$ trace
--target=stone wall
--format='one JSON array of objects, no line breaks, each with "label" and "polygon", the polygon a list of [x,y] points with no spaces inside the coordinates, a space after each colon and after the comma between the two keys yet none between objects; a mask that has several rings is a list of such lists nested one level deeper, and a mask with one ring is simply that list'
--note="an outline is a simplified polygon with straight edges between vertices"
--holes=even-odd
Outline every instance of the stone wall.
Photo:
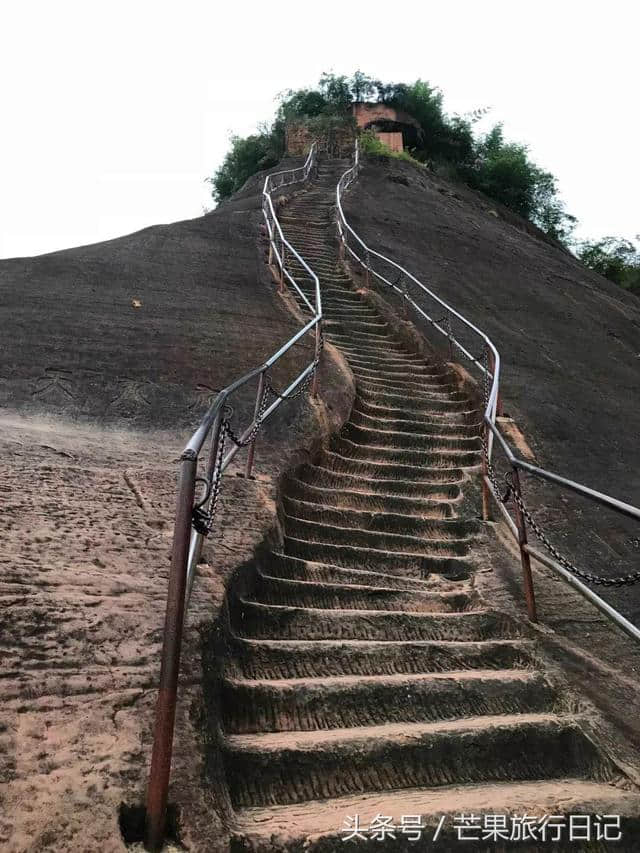
[{"label": "stone wall", "polygon": [[302,156],[307,154],[314,140],[318,140],[321,151],[326,151],[332,156],[347,156],[352,152],[355,140],[355,132],[353,127],[349,125],[333,127],[320,133],[314,128],[303,122],[288,122],[285,131],[286,154],[290,156]]},{"label": "stone wall", "polygon": [[403,140],[402,133],[398,131],[396,132],[391,132],[375,131],[375,135],[394,152],[403,152]]}]

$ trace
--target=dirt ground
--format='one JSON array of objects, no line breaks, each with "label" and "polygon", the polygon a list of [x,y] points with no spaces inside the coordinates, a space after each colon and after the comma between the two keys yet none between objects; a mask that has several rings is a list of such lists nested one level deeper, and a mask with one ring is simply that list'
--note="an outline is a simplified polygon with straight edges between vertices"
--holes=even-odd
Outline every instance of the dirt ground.
[{"label": "dirt ground", "polygon": [[[177,462],[187,435],[184,431],[158,432],[81,425],[58,417],[26,417],[14,412],[0,417],[0,485],[3,507],[0,523],[2,699],[0,714],[0,849],[10,851],[124,850],[118,823],[121,805],[140,806],[145,794],[173,522]],[[239,563],[248,558],[274,521],[276,477],[298,448],[308,446],[324,430],[332,430],[350,407],[347,382],[336,381],[334,360],[327,358],[319,381],[341,388],[340,395],[327,394],[333,411],[308,403],[283,413],[259,441],[255,480],[237,476],[244,461],[240,458],[227,470],[221,494],[217,523],[204,555],[212,564],[202,564],[194,591],[184,646],[171,798],[183,804],[182,827],[205,825],[214,836],[219,828],[214,808],[199,782],[204,762],[198,724],[201,672],[199,625],[214,620],[221,603],[225,576]]]}]

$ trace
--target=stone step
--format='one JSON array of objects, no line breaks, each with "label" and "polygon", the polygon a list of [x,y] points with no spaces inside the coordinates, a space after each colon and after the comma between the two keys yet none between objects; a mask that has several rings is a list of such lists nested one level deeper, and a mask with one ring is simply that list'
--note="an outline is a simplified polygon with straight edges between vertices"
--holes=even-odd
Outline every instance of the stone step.
[{"label": "stone step", "polygon": [[479,464],[479,450],[474,450],[435,448],[428,450],[421,450],[360,444],[341,436],[332,436],[329,442],[329,446],[332,451],[345,458],[367,462],[379,463],[383,462],[405,466],[424,466],[432,468],[459,468],[472,467]]},{"label": "stone step", "polygon": [[401,497],[417,500],[456,501],[462,496],[459,484],[464,476],[460,470],[458,481],[454,481],[451,471],[442,469],[432,472],[430,477],[419,482],[413,480],[366,477],[326,467],[321,464],[302,466],[297,472],[298,478],[303,482],[325,488],[350,490],[382,497]]},{"label": "stone step", "polygon": [[366,511],[399,513],[405,517],[415,517],[421,519],[433,519],[452,518],[456,514],[451,498],[441,500],[377,494],[360,490],[354,490],[322,487],[315,484],[307,483],[293,476],[286,476],[283,486],[285,495],[295,499],[343,509],[347,508]]},{"label": "stone step", "polygon": [[556,691],[541,673],[524,669],[497,670],[493,669],[373,676],[351,675],[317,678],[283,679],[225,679],[222,686],[223,707],[227,710],[222,720],[226,732],[234,734],[285,731],[307,731],[378,726],[388,724],[452,721],[484,715],[491,716],[563,711]]},{"label": "stone step", "polygon": [[395,430],[389,430],[371,427],[363,427],[349,422],[340,430],[340,435],[353,442],[364,445],[401,449],[430,450],[480,450],[480,437],[476,434],[466,435],[458,433],[460,428],[455,426],[450,430],[448,435],[439,433],[437,427],[432,427],[432,432],[413,433]]},{"label": "stone step", "polygon": [[[392,555],[399,554],[410,557],[421,556],[463,557],[468,555],[472,541],[472,534],[465,537],[449,538],[445,536],[433,537],[420,536],[352,527],[339,527],[334,524],[285,515],[286,536],[314,544],[341,545],[379,550]],[[330,510],[326,510],[324,514],[331,518]]]},{"label": "stone step", "polygon": [[284,550],[287,555],[315,562],[324,562],[343,567],[385,572],[408,578],[427,578],[432,574],[440,574],[448,578],[467,579],[473,567],[469,559],[463,556],[428,556],[399,551],[393,552],[372,547],[313,541],[288,535],[284,539]]},{"label": "stone step", "polygon": [[321,582],[276,577],[259,571],[256,577],[251,599],[261,603],[326,610],[341,609],[366,610],[401,610],[405,612],[463,612],[471,608],[475,598],[466,591],[438,592],[395,590],[384,587]]},{"label": "stone step", "polygon": [[429,518],[393,512],[387,505],[382,510],[371,511],[347,507],[334,507],[311,500],[302,500],[287,493],[282,498],[284,511],[288,516],[344,527],[353,527],[365,530],[396,533],[428,539],[448,539],[463,538],[479,534],[483,527],[475,520],[452,518]]},{"label": "stone step", "polygon": [[236,808],[294,803],[358,793],[428,786],[434,788],[447,785],[576,778],[606,782],[615,777],[613,766],[600,755],[592,741],[581,731],[574,718],[548,713],[528,713],[511,716],[487,716],[431,723],[394,723],[345,729],[227,735],[223,742],[232,802]]},{"label": "stone step", "polygon": [[391,590],[412,591],[457,591],[465,581],[450,581],[439,575],[434,575],[426,579],[405,578],[395,575],[356,569],[349,569],[324,563],[313,562],[296,558],[279,553],[270,552],[260,563],[266,573],[272,576],[320,583],[339,584],[382,588]]},{"label": "stone step", "polygon": [[509,639],[519,636],[518,626],[504,614],[485,609],[458,613],[422,613],[397,611],[342,609],[333,610],[268,604],[241,598],[233,605],[232,625],[236,633],[243,637],[260,639],[319,640],[371,640],[382,641],[403,640],[421,641],[436,640],[477,641],[495,638]]},{"label": "stone step", "polygon": [[[344,849],[403,852],[431,850],[446,853],[462,849],[478,849],[472,838],[483,839],[483,822],[477,817],[476,829],[465,833],[466,842],[458,837],[460,815],[506,815],[506,844],[483,846],[483,850],[521,850],[525,853],[576,850],[576,842],[569,841],[568,827],[562,831],[563,844],[553,844],[552,820],[543,837],[541,829],[536,836],[540,842],[510,844],[510,816],[533,815],[540,819],[546,815],[622,815],[622,841],[616,843],[616,849],[630,852],[640,849],[640,825],[636,817],[640,809],[640,798],[636,792],[623,790],[613,785],[569,777],[559,780],[512,781],[423,788],[405,788],[401,790],[351,794],[287,805],[245,808],[236,812],[235,839],[239,846],[231,845],[231,853],[327,853]],[[391,824],[396,827],[394,838],[369,828],[381,815],[391,817]],[[413,816],[424,829],[416,831],[407,821],[402,828],[403,816]],[[356,814],[360,828],[355,838],[350,838]]]},{"label": "stone step", "polygon": [[378,641],[357,639],[353,640],[278,640],[250,639],[233,636],[229,640],[229,654],[225,663],[225,675],[232,678],[264,679],[341,677],[347,675],[361,675],[365,676],[498,669],[531,669],[535,663],[531,649],[531,641],[520,639],[489,639],[481,641]]},{"label": "stone step", "polygon": [[449,418],[436,421],[401,418],[385,417],[381,414],[372,415],[360,410],[357,399],[346,427],[368,431],[389,431],[406,435],[418,435],[427,438],[431,436],[448,436],[474,438],[479,435],[480,423],[474,423],[456,422],[456,418]]}]

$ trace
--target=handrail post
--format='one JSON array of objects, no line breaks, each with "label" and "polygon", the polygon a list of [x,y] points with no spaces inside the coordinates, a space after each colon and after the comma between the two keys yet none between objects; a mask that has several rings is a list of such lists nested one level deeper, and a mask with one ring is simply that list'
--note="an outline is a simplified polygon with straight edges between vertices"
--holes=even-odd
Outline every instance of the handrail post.
[{"label": "handrail post", "polygon": [[484,439],[482,457],[482,517],[483,521],[490,521],[490,498],[488,482],[488,461],[487,457],[489,434],[489,428],[485,421],[482,425],[484,432]]},{"label": "handrail post", "polygon": [[[502,418],[503,414],[503,407],[501,393],[498,386],[496,402],[496,415]],[[491,373],[492,379],[495,374],[495,357],[492,350],[489,347],[488,352],[489,368]]]},{"label": "handrail post", "polygon": [[321,348],[322,332],[321,328],[322,320],[320,319],[317,323],[315,329],[316,334],[315,341],[315,354],[316,366],[313,377],[311,393],[313,398],[316,399],[318,395],[318,381],[319,362],[321,355]]},{"label": "handrail post", "polygon": [[367,250],[365,253],[365,288],[370,290],[370,281],[371,283],[370,274],[370,255]]},{"label": "handrail post", "polygon": [[[254,410],[254,424],[258,417],[263,401],[265,385],[265,371],[261,371],[256,394],[256,398]],[[249,446],[246,467],[246,477],[247,479],[251,478],[255,452],[255,444],[257,436],[255,434]]]},{"label": "handrail post", "polygon": [[184,613],[187,563],[188,559],[197,465],[197,454],[193,451],[185,451],[182,457],[179,478],[176,515],[168,587],[162,650],[160,681],[155,716],[153,749],[147,794],[145,847],[150,851],[161,850],[165,832],[166,814],[172,751]]},{"label": "handrail post", "polygon": [[518,471],[515,465],[512,468],[512,484],[516,499],[514,502],[516,509],[516,522],[518,530],[518,542],[520,551],[527,608],[529,619],[533,622],[537,622],[537,615],[530,560],[530,556],[525,546],[527,545],[527,537],[526,522],[518,499],[521,499],[521,485]]},{"label": "handrail post", "polygon": [[280,274],[279,287],[279,291],[281,294],[284,293],[285,287],[285,274],[284,270],[285,266],[285,248],[284,239],[282,239],[281,246],[280,261],[281,259]]}]

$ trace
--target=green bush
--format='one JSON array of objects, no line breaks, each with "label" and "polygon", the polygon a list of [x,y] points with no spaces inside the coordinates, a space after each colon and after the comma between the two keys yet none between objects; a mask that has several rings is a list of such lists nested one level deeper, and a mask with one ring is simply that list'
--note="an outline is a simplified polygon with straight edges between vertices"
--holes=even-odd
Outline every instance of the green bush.
[{"label": "green bush", "polygon": [[211,181],[215,200],[225,199],[242,186],[251,174],[275,165],[284,153],[284,130],[287,121],[305,121],[312,133],[320,136],[348,122],[355,127],[350,107],[354,100],[375,99],[410,114],[418,124],[416,144],[409,153],[394,153],[371,133],[361,134],[362,151],[427,164],[455,180],[461,180],[536,224],[552,237],[568,243],[576,219],[568,214],[558,196],[555,178],[530,160],[526,146],[504,140],[502,128],[499,124],[483,137],[475,138],[472,125],[486,113],[485,109],[476,110],[467,117],[449,116],[444,112],[442,91],[419,79],[412,84],[381,82],[357,70],[351,78],[324,73],[316,88],[289,90],[282,94],[274,123],[245,139],[232,137],[230,151]]},{"label": "green bush", "polygon": [[622,287],[640,295],[640,253],[632,241],[627,239],[614,237],[606,237],[596,241],[585,241],[577,245],[577,255],[585,265]]}]

